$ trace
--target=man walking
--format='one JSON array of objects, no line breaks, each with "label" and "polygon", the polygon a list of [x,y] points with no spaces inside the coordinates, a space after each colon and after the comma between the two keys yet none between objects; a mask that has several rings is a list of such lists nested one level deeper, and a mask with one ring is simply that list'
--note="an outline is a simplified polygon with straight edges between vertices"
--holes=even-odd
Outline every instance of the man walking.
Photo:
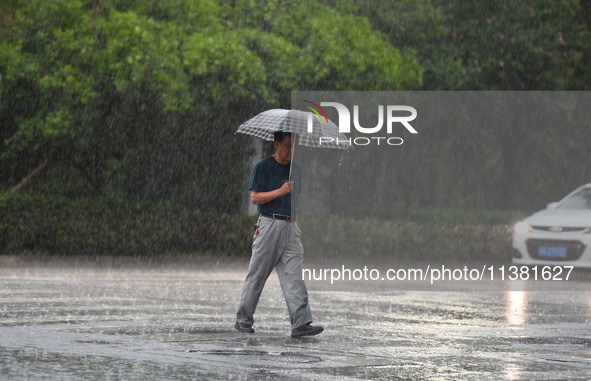
[{"label": "man walking", "polygon": [[292,149],[292,138],[290,133],[275,132],[274,141],[275,153],[261,160],[255,167],[250,181],[251,201],[256,204],[260,215],[255,226],[251,257],[248,274],[245,280],[235,326],[238,331],[254,333],[252,326],[254,322],[253,317],[265,283],[274,268],[276,269],[291,321],[291,337],[317,335],[323,331],[322,327],[311,325],[312,317],[308,301],[307,289],[302,278],[303,248],[300,238],[301,234],[296,222],[297,208],[297,197],[299,193],[301,169],[297,163],[291,163]]}]

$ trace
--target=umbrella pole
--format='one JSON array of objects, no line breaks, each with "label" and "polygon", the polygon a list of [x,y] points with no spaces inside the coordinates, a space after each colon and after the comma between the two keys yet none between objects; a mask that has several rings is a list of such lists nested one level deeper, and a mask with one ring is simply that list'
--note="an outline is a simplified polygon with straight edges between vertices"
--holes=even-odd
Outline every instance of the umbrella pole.
[{"label": "umbrella pole", "polygon": [[291,146],[291,154],[290,167],[288,181],[291,181],[292,179],[292,168],[294,157],[294,148],[295,146],[294,141],[295,141],[294,137],[292,137]]},{"label": "umbrella pole", "polygon": [[296,134],[292,134],[291,149],[291,157],[290,166],[289,177],[289,181],[292,181],[292,167],[294,159],[295,149],[295,148],[297,144],[297,136]]}]

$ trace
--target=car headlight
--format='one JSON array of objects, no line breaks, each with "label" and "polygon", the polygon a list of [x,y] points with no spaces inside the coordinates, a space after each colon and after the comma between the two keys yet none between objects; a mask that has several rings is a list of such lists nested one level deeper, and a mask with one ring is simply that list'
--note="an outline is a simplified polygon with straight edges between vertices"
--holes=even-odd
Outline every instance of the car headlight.
[{"label": "car headlight", "polygon": [[530,226],[527,222],[523,221],[521,221],[514,225],[514,232],[517,234],[525,234],[529,232],[530,230]]}]

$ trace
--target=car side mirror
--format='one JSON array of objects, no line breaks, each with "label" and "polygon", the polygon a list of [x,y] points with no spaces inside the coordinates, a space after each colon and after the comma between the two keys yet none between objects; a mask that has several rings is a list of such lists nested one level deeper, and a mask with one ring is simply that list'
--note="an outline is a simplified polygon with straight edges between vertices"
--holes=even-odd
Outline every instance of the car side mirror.
[{"label": "car side mirror", "polygon": [[551,202],[553,203],[549,203],[546,208],[549,209],[554,209],[558,206],[558,202]]}]

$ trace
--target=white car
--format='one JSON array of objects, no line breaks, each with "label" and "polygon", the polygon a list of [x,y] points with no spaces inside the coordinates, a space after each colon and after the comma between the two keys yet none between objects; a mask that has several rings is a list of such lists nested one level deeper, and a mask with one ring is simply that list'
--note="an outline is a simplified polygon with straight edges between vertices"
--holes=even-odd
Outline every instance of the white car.
[{"label": "white car", "polygon": [[591,183],[580,187],[558,202],[548,204],[547,208],[536,213],[517,223],[514,228],[513,243],[513,256],[512,260],[513,264],[530,265],[570,265],[581,267],[591,268]]}]

